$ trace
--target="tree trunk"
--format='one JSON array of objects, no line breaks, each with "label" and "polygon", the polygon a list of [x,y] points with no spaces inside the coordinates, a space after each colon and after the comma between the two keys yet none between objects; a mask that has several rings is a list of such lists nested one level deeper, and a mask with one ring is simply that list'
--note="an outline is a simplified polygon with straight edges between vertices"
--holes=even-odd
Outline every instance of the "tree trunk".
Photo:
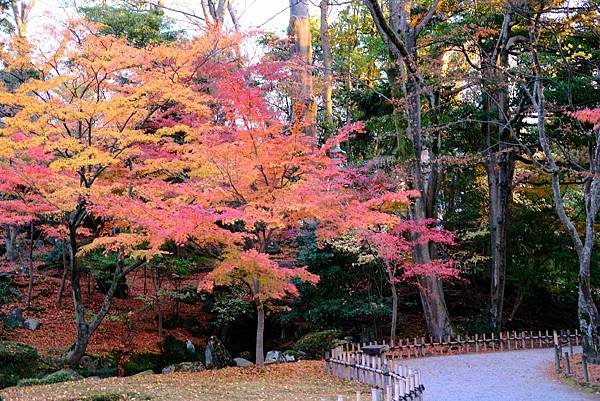
[{"label": "tree trunk", "polygon": [[5,255],[6,259],[12,262],[16,260],[18,256],[17,253],[16,242],[17,244],[17,230],[16,226],[12,225],[5,225]]},{"label": "tree trunk", "polygon": [[[580,270],[578,278],[579,282],[578,307],[578,315],[582,337],[582,342],[583,352],[591,363],[600,364],[600,317],[596,306],[593,300],[592,295],[590,281],[590,259],[584,257],[580,264]],[[591,248],[588,253],[591,255]]]},{"label": "tree trunk", "polygon": [[61,303],[64,292],[64,290],[66,283],[67,276],[69,271],[69,267],[67,257],[66,243],[63,239],[61,242],[62,253],[63,271],[62,275],[59,289],[57,297],[57,304]]},{"label": "tree trunk", "polygon": [[[508,144],[510,140],[508,97],[508,78],[502,71],[508,64],[508,53],[504,50],[499,49],[492,52],[491,56],[482,55],[482,86],[483,100],[482,107],[487,119],[482,125],[484,153],[487,159],[485,164],[487,173],[489,199],[488,206],[489,210],[488,217],[490,233],[490,299],[489,318],[490,326],[493,331],[500,331],[502,326],[506,274],[508,254],[508,230],[510,206],[512,202],[512,192],[515,160],[514,153]],[[501,37],[507,42],[509,33],[501,33]],[[508,13],[505,17],[509,22],[512,17]]]},{"label": "tree trunk", "polygon": [[[110,310],[119,283],[127,274],[143,264],[145,260],[139,260],[134,262],[123,270],[119,264],[115,270],[111,285],[105,296],[101,307],[89,324],[85,317],[85,307],[82,296],[81,287],[81,269],[78,262],[77,253],[78,248],[77,244],[76,233],[79,224],[71,224],[69,227],[69,234],[71,265],[71,283],[75,314],[76,330],[76,340],[69,350],[65,359],[65,362],[70,365],[77,364],[86,351],[90,339]],[[70,221],[82,221],[85,213],[81,204],[78,209],[72,215]]]},{"label": "tree trunk", "polygon": [[324,121],[324,133],[328,136],[334,131],[333,108],[332,96],[333,92],[333,86],[332,57],[328,21],[327,21],[329,10],[328,0],[321,0],[320,6],[321,16],[320,27],[321,43],[323,54],[323,61],[324,65],[323,76],[323,89],[322,96]]},{"label": "tree trunk", "polygon": [[256,347],[256,366],[264,366],[264,320],[265,318],[264,305],[257,300],[257,324]]},{"label": "tree trunk", "polygon": [[289,34],[293,41],[292,56],[295,60],[297,64],[296,72],[293,77],[292,98],[292,115],[294,126],[301,127],[306,135],[316,137],[316,106],[313,96],[312,57],[312,42],[309,17],[309,4],[308,0],[290,0],[290,11]]},{"label": "tree trunk", "polygon": [[34,230],[33,221],[30,224],[30,230],[29,253],[29,258],[28,281],[28,286],[26,300],[26,308],[31,308],[32,295],[34,279],[34,264],[33,259],[34,237]]},{"label": "tree trunk", "polygon": [[579,260],[578,291],[578,310],[579,326],[581,330],[583,351],[591,363],[600,363],[600,317],[592,296],[592,291],[590,283],[590,269],[592,253],[596,239],[595,228],[598,213],[600,209],[600,162],[600,130],[595,128],[593,134],[589,136],[587,153],[589,165],[582,187],[582,191],[584,195],[585,217],[585,232],[582,239],[577,226],[567,214],[561,192],[561,171],[552,152],[550,142],[545,132],[545,119],[546,113],[543,83],[544,79],[542,67],[537,53],[538,19],[532,19],[536,23],[529,27],[530,51],[534,74],[533,92],[528,92],[528,88],[525,89],[537,114],[537,123],[539,143],[543,151],[547,162],[546,171],[551,173],[552,192],[555,209],[560,220],[571,239]]},{"label": "tree trunk", "polygon": [[[385,16],[378,0],[364,0],[365,6],[369,9],[379,33],[390,52],[396,58],[398,71],[398,82],[389,82],[392,86],[399,85],[406,104],[404,111],[407,123],[406,136],[411,141],[413,154],[412,179],[413,188],[419,191],[421,196],[411,209],[412,218],[417,221],[434,217],[439,185],[439,166],[435,158],[439,149],[437,143],[429,145],[423,141],[422,120],[421,111],[422,107],[421,96],[427,94],[423,84],[423,79],[418,70],[418,55],[417,40],[421,31],[431,22],[440,1],[434,1],[427,13],[416,26],[412,22],[411,10],[412,4],[407,0],[389,0],[389,17]],[[441,281],[434,274],[420,277],[420,295],[429,332],[431,336],[451,335],[452,331]],[[430,244],[418,244],[413,247],[413,262],[426,264],[432,261],[431,251],[435,248]]]},{"label": "tree trunk", "polygon": [[396,336],[397,330],[398,306],[398,296],[396,287],[394,274],[390,271],[388,271],[388,280],[390,284],[390,287],[392,295],[392,313],[390,333],[390,342],[393,346],[395,343]]}]

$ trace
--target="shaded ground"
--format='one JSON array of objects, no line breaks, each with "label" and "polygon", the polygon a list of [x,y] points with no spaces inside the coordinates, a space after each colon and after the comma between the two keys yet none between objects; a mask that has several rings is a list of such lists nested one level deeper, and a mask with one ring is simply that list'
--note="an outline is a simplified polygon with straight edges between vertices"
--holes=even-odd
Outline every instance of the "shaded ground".
[{"label": "shaded ground", "polygon": [[421,370],[423,381],[426,387],[425,396],[426,401],[593,401],[600,401],[600,394],[588,394],[562,383],[551,373],[554,349],[536,349],[520,351],[435,357],[405,361],[407,365]]},{"label": "shaded ground", "polygon": [[122,400],[135,401],[146,400],[159,401],[306,401],[335,400],[337,395],[345,395],[347,400],[357,389],[356,384],[335,380],[325,373],[323,361],[304,361],[291,364],[273,365],[263,369],[253,368],[229,368],[216,371],[208,371],[192,374],[153,375],[97,380],[86,379],[82,381],[24,388],[13,388],[0,391],[0,395],[7,401],[73,401],[99,394],[123,394]]}]

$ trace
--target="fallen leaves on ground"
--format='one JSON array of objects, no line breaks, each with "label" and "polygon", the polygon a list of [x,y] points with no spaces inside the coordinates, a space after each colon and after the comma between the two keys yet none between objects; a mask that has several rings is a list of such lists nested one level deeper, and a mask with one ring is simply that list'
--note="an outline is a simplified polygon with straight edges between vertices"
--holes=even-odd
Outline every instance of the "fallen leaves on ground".
[{"label": "fallen leaves on ground", "polygon": [[307,401],[336,400],[338,395],[344,395],[347,400],[356,394],[357,384],[336,380],[325,372],[323,361],[302,361],[296,363],[273,365],[262,368],[253,367],[247,368],[233,368],[195,373],[177,373],[169,375],[132,376],[123,378],[112,378],[100,380],[87,379],[82,381],[24,388],[12,388],[4,390],[0,395],[7,401],[68,401],[88,397],[95,394],[122,394],[131,400],[131,394],[138,394],[152,401]]}]

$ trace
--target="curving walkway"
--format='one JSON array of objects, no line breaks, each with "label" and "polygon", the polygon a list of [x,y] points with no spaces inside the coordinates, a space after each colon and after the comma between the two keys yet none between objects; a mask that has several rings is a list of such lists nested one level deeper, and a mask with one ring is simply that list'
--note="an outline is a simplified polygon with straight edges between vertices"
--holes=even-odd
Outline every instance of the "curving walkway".
[{"label": "curving walkway", "polygon": [[554,379],[550,371],[554,356],[554,349],[535,349],[518,351],[459,355],[407,360],[404,361],[407,365],[421,370],[421,376],[426,388],[424,395],[425,401],[600,401],[600,394],[590,394],[581,392]]}]

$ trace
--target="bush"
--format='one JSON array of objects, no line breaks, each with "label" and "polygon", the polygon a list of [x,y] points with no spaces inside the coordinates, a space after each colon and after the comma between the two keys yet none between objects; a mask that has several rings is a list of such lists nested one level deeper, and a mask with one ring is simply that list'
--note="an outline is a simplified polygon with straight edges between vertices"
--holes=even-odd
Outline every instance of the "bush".
[{"label": "bush", "polygon": [[38,354],[36,349],[28,345],[9,341],[0,341],[0,361],[4,364],[15,364],[13,365],[33,363],[38,361]]},{"label": "bush", "polygon": [[160,343],[161,355],[161,359],[162,366],[165,366],[182,362],[199,361],[203,360],[203,350],[197,345],[195,345],[196,351],[194,355],[187,352],[186,343],[177,339],[173,336],[169,335]]},{"label": "bush", "polygon": [[316,359],[322,358],[325,354],[327,352],[334,348],[336,339],[339,337],[340,333],[335,330],[327,330],[318,332],[310,333],[304,336],[296,343],[295,348],[297,351],[306,353],[309,358]]},{"label": "bush", "polygon": [[163,365],[175,364],[184,361],[186,357],[186,346],[185,342],[179,340],[172,335],[168,335],[160,344],[161,354],[163,361]]},{"label": "bush", "polygon": [[16,385],[19,379],[25,377],[32,377],[36,375],[37,365],[39,361],[39,357],[36,349],[27,345],[14,342],[4,341],[0,341],[0,388],[8,387]]},{"label": "bush", "polygon": [[287,350],[283,352],[284,356],[293,356],[296,361],[299,360],[300,355],[298,351],[296,350]]},{"label": "bush", "polygon": [[134,354],[123,366],[124,370],[124,374],[127,376],[133,375],[138,373],[146,371],[151,370],[155,373],[160,373],[162,366],[161,366],[164,362],[162,357],[158,354],[150,353],[142,353],[138,354]]},{"label": "bush", "polygon": [[64,369],[50,374],[41,379],[31,378],[20,380],[16,386],[23,387],[38,385],[42,385],[60,383],[70,381],[80,380],[83,377],[76,372],[70,369]]}]

